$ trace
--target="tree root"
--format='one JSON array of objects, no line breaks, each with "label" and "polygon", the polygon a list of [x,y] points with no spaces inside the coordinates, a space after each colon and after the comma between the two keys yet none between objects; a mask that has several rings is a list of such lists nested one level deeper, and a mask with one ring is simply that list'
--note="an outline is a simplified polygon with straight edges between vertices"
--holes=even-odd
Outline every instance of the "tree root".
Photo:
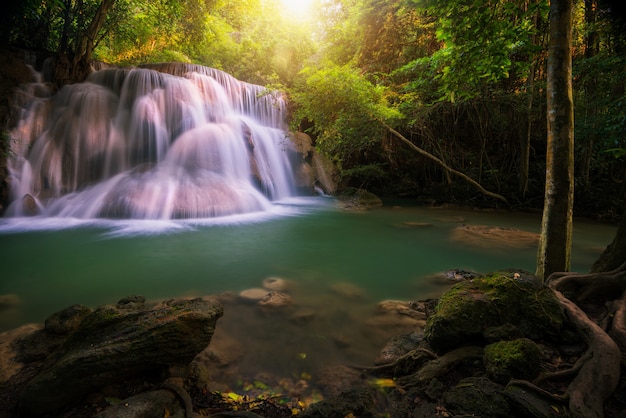
[{"label": "tree root", "polygon": [[363,372],[375,376],[394,377],[405,376],[414,372],[420,368],[430,360],[437,358],[437,355],[430,351],[424,348],[418,348],[407,353],[390,363],[377,366],[347,366],[349,367]]},{"label": "tree root", "polygon": [[461,363],[467,360],[478,359],[482,359],[484,352],[483,347],[470,346],[459,348],[451,351],[439,357],[428,362],[415,373],[398,379],[399,386],[415,386],[426,382],[443,375],[451,370]]},{"label": "tree root", "polygon": [[561,272],[551,274],[547,280],[547,284],[553,289],[555,289],[564,294],[571,295],[572,300],[579,304],[583,304],[593,302],[612,300],[626,291],[626,262],[613,271],[584,274]]},{"label": "tree root", "polygon": [[178,396],[183,402],[185,410],[185,418],[193,418],[194,415],[193,410],[193,403],[191,397],[188,392],[184,388],[180,378],[167,378],[161,386],[164,389],[170,390]]},{"label": "tree root", "polygon": [[626,291],[622,296],[622,298],[613,302],[613,310],[612,315],[613,319],[608,333],[618,346],[621,352],[621,362],[623,366],[626,366]]},{"label": "tree root", "polygon": [[588,350],[584,355],[579,358],[572,368],[556,371],[557,372],[542,373],[533,381],[533,385],[539,385],[543,382],[547,380],[564,380],[572,377],[576,375],[580,370],[586,361],[590,360],[593,354]]},{"label": "tree root", "polygon": [[525,380],[521,380],[511,379],[507,385],[507,387],[512,386],[522,387],[526,389],[534,392],[551,401],[562,403],[567,401],[567,396],[563,395],[559,395],[551,393],[539,387],[536,383],[532,383]]},{"label": "tree root", "polygon": [[564,297],[562,293],[554,288],[559,282],[550,284],[555,294],[569,319],[577,328],[588,345],[588,351],[580,362],[579,371],[577,375],[568,387],[566,394],[569,398],[569,408],[573,418],[599,418],[603,417],[604,402],[614,391],[618,384],[620,371],[620,351],[616,343],[578,307],[575,303]]}]

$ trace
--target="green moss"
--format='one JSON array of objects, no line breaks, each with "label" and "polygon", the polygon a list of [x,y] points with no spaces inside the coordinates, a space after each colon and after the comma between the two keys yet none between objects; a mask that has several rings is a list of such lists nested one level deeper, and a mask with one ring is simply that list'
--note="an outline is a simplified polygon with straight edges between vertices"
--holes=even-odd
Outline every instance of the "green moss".
[{"label": "green moss", "polygon": [[511,378],[532,380],[540,372],[541,356],[541,352],[537,344],[527,338],[517,339],[518,340],[497,342],[486,346],[483,360],[488,376],[495,381],[502,384],[506,384]]},{"label": "green moss", "polygon": [[535,339],[558,334],[563,322],[563,314],[559,304],[551,290],[543,286],[539,280],[530,275],[519,276],[509,272],[497,272],[490,275],[459,283],[441,297],[433,315],[429,318],[425,331],[425,336],[434,348],[442,350],[454,347],[473,339],[483,338],[484,331],[490,328],[510,324],[518,328],[525,337]]}]

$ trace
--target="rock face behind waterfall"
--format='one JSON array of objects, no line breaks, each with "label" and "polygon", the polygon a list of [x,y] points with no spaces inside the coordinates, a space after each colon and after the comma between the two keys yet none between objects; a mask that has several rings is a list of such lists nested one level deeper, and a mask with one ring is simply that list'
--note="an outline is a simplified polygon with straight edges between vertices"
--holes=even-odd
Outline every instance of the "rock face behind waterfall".
[{"label": "rock face behind waterfall", "polygon": [[[85,83],[65,86],[52,96],[44,83],[29,83],[20,94],[31,97],[17,125],[10,133],[13,155],[8,164],[12,203],[7,212],[9,216],[41,215],[58,217],[163,219],[212,217],[268,210],[272,201],[292,196],[302,187],[301,175],[315,158],[296,149],[286,128],[286,105],[282,95],[259,86],[242,82],[221,71],[196,65],[168,63],[136,68],[101,70],[93,73]],[[332,188],[322,175],[314,173],[308,177],[319,181],[327,191]],[[29,208],[24,205],[24,196],[31,196],[33,200]]]},{"label": "rock face behind waterfall", "polygon": [[[216,322],[223,314],[222,305],[210,299],[180,299],[170,300],[149,308],[144,307],[143,297],[132,297],[121,300],[116,306],[106,305],[94,310],[81,306],[73,306],[51,316],[42,330],[29,333],[10,344],[16,356],[4,353],[16,363],[13,369],[4,364],[0,388],[6,392],[0,404],[6,406],[12,402],[21,404],[20,413],[24,416],[39,416],[53,413],[108,385],[126,383],[134,378],[155,375],[162,381],[171,370],[184,370],[194,357],[208,346],[214,331]],[[17,412],[0,409],[0,414]]]}]

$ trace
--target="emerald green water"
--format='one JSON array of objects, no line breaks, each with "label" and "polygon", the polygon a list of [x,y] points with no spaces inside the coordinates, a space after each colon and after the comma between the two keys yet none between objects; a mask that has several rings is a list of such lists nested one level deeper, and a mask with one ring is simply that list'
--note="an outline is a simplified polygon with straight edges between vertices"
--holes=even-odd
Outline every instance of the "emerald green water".
[{"label": "emerald green water", "polygon": [[[112,303],[127,295],[138,294],[154,299],[193,295],[208,295],[260,286],[263,279],[272,276],[286,278],[298,285],[303,294],[324,294],[334,282],[352,283],[362,289],[372,303],[385,299],[413,300],[437,295],[448,285],[426,277],[454,267],[482,272],[511,267],[535,271],[535,248],[516,249],[500,248],[484,249],[472,244],[451,241],[451,231],[461,223],[513,227],[534,232],[539,231],[539,216],[476,211],[446,208],[388,207],[362,212],[345,212],[322,198],[294,207],[294,212],[265,219],[200,224],[188,223],[159,225],[154,223],[135,223],[129,230],[124,223],[85,224],[69,228],[36,229],[38,220],[22,220],[24,229],[10,220],[0,220],[0,262],[1,268],[0,295],[15,295],[20,302],[2,307],[0,314],[0,331],[28,322],[42,322],[50,313],[75,303],[91,306]],[[587,271],[600,252],[612,239],[616,227],[585,221],[575,221],[572,271]],[[430,227],[409,227],[403,222],[428,222]]]}]

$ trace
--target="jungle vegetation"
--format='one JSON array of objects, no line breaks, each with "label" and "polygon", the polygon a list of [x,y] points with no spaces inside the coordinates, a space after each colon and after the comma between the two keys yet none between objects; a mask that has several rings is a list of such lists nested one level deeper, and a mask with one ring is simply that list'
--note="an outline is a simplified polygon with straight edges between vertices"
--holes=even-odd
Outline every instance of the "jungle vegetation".
[{"label": "jungle vegetation", "polygon": [[[565,233],[555,238],[566,247],[572,215],[618,220],[624,211],[626,190],[626,88],[626,22],[622,17],[623,5],[617,0],[299,0],[25,0],[7,5],[0,22],[0,40],[12,47],[54,52],[57,66],[50,76],[58,86],[86,78],[90,59],[123,66],[168,61],[196,63],[224,70],[239,79],[284,91],[290,98],[292,128],[309,132],[317,148],[336,164],[341,188],[365,188],[384,197],[405,197],[434,202],[453,202],[476,206],[542,210],[545,202],[565,202],[556,218],[568,221],[553,228]],[[561,46],[572,66],[555,90],[571,95],[563,143],[551,143],[560,127],[552,130],[549,123],[551,78],[551,31],[555,29],[550,12],[550,7],[565,6],[568,11],[568,39]],[[566,194],[550,197],[545,186],[555,174]],[[558,150],[569,146],[563,168],[550,165],[565,160],[545,150]],[[548,271],[567,270],[568,254],[563,253],[557,266]],[[616,261],[605,269],[617,268]]]}]

